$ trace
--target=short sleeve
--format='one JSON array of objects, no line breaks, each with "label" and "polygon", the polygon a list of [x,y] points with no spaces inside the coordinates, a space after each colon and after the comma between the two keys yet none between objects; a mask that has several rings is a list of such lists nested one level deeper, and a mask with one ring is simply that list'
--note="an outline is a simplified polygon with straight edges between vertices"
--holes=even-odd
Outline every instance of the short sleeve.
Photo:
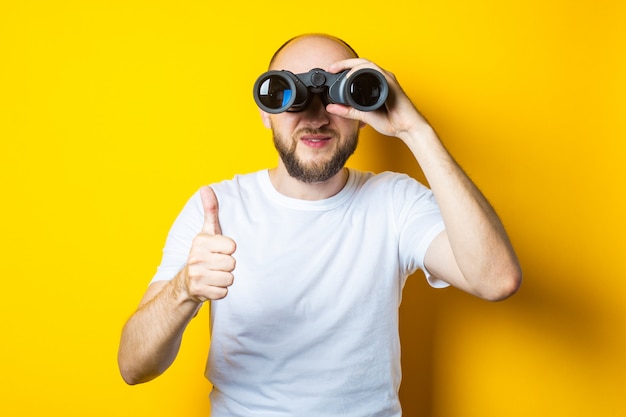
[{"label": "short sleeve", "polygon": [[431,243],[445,228],[439,207],[431,190],[414,179],[403,175],[394,185],[393,203],[396,216],[399,236],[399,247],[400,261],[405,274],[409,275],[420,269],[425,273],[428,283],[434,288],[443,288],[449,285],[445,282],[431,276],[425,267],[424,262],[425,255]]},{"label": "short sleeve", "polygon": [[163,250],[161,262],[151,282],[173,279],[179,271],[183,268],[187,261],[192,241],[197,234],[201,231],[204,216],[199,191],[197,191],[187,202],[175,220],[170,229]]}]

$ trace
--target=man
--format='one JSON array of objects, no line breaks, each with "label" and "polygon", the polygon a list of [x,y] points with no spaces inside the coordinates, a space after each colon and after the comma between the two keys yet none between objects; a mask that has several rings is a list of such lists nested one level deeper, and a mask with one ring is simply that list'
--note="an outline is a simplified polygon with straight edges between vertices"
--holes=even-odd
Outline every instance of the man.
[{"label": "man", "polygon": [[[390,73],[359,57],[345,42],[327,35],[304,35],[288,41],[273,58],[269,69],[285,69],[298,74],[318,67],[334,74],[347,69],[373,68],[385,74],[390,92],[383,109],[365,113],[341,104],[326,104],[316,95],[303,111],[271,114],[260,111],[264,125],[272,130],[280,158],[276,168],[242,176],[203,188],[191,198],[170,230],[161,264],[139,307],[124,326],[119,352],[119,365],[124,380],[130,384],[146,382],[163,373],[176,357],[185,328],[204,302],[210,301],[212,335],[206,375],[214,387],[211,394],[212,416],[400,416],[398,393],[400,378],[398,311],[404,280],[420,267],[433,287],[453,286],[487,300],[501,300],[515,293],[521,282],[521,270],[504,229],[488,202],[448,153],[427,121],[422,117]],[[429,182],[430,190],[405,175],[392,173],[374,175],[343,167],[356,146],[359,129],[367,124],[380,133],[401,139],[415,156]]]}]

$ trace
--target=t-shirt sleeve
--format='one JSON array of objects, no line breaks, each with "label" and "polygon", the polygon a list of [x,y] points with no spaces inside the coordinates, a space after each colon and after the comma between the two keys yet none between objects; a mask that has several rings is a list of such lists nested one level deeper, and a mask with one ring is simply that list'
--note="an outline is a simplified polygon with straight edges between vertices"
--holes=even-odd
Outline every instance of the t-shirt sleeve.
[{"label": "t-shirt sleeve", "polygon": [[409,275],[420,269],[425,273],[427,281],[432,287],[441,288],[449,286],[446,282],[432,277],[425,267],[424,262],[425,255],[431,243],[445,228],[439,207],[431,190],[417,181],[407,176],[401,176],[394,186],[394,207],[397,217],[397,224],[399,236],[399,248],[400,260],[406,274]]},{"label": "t-shirt sleeve", "polygon": [[204,215],[199,191],[197,191],[187,202],[175,220],[170,229],[163,250],[161,262],[151,282],[173,279],[179,271],[183,268],[187,261],[192,241],[197,234],[201,231]]}]

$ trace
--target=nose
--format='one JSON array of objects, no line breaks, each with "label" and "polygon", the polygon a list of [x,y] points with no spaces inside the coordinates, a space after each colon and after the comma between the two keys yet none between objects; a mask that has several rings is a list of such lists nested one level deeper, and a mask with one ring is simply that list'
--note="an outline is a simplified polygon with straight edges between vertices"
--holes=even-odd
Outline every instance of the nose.
[{"label": "nose", "polygon": [[323,126],[329,124],[330,120],[329,114],[326,110],[326,107],[321,98],[319,94],[314,94],[309,103],[307,107],[304,111],[304,117],[310,125],[311,127],[318,128]]}]

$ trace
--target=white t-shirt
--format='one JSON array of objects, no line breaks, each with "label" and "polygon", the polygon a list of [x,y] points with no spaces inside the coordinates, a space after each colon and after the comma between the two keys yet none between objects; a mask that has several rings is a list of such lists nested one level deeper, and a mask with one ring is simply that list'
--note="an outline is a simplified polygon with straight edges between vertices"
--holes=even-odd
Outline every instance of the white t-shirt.
[{"label": "white t-shirt", "polygon": [[[398,391],[401,378],[398,310],[405,279],[423,265],[425,252],[432,241],[444,228],[439,209],[430,190],[406,175],[387,172],[377,175],[350,170],[348,182],[342,191],[330,198],[317,201],[306,201],[289,198],[277,192],[270,182],[267,169],[212,185],[219,202],[219,219],[223,234],[237,243],[235,278],[226,298],[211,302],[211,343],[206,375],[214,387],[211,395],[212,417],[267,416],[330,417],[401,416]],[[202,228],[203,212],[200,196],[196,192],[176,219],[168,236],[162,261],[153,280],[171,280],[186,262],[192,239]],[[448,284],[429,278],[430,285],[442,287]]]}]

